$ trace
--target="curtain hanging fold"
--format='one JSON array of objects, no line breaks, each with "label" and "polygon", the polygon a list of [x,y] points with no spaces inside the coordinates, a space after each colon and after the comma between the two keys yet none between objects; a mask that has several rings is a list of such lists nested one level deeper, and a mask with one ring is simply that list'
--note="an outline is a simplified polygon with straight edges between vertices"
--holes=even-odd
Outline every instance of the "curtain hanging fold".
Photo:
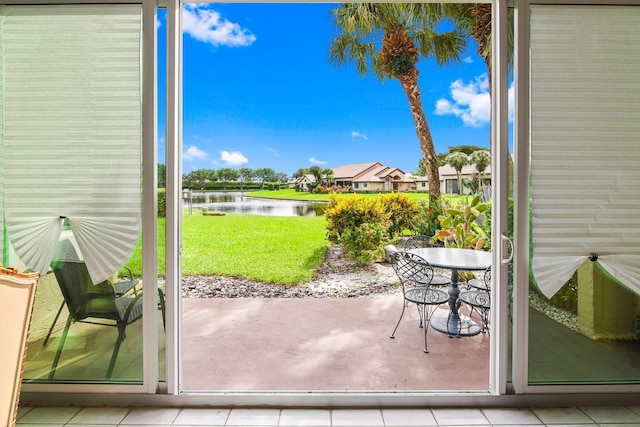
[{"label": "curtain hanging fold", "polygon": [[596,254],[598,263],[613,276],[630,289],[640,295],[640,171],[640,79],[637,71],[640,67],[640,8],[607,6],[580,7],[564,6],[531,6],[531,159],[533,275],[542,292],[550,297],[562,287],[581,264]]},{"label": "curtain hanging fold", "polygon": [[140,231],[141,195],[141,5],[108,6],[92,5],[75,6],[8,6],[3,8],[0,39],[2,58],[1,84],[4,176],[3,184],[3,214],[12,246],[18,256],[28,267],[43,273],[47,271],[62,229],[64,219],[68,220],[94,282],[99,283],[114,273],[126,262],[137,243]]}]

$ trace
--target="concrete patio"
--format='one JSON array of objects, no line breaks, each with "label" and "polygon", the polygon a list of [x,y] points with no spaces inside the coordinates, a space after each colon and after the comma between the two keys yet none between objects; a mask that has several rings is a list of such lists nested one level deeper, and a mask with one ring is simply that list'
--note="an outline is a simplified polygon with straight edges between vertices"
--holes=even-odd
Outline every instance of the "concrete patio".
[{"label": "concrete patio", "polygon": [[[471,337],[451,338],[432,329],[428,333],[430,353],[423,353],[423,329],[419,328],[417,311],[414,305],[408,306],[394,340],[389,338],[401,311],[403,297],[399,294],[372,298],[265,299],[251,298],[227,299],[183,299],[182,339],[183,347],[183,386],[185,390],[270,390],[315,391],[320,390],[343,391],[460,390],[487,391],[489,382],[489,334],[482,334]],[[435,315],[446,315],[447,311],[443,308]]]},{"label": "concrete patio", "polygon": [[[489,375],[489,335],[485,334],[462,338],[451,338],[430,328],[428,335],[430,354],[423,353],[423,329],[418,327],[418,315],[414,304],[408,307],[394,339],[389,338],[401,312],[403,297],[399,294],[367,298],[236,298],[182,299],[182,329],[183,391],[262,391],[266,390],[319,391],[343,391],[460,390],[487,391]],[[117,335],[115,328],[79,323],[71,326],[54,381],[103,381]],[[43,340],[56,312],[61,296],[47,294],[36,298],[37,327],[32,327],[24,375],[26,382],[48,382],[49,372],[67,314],[62,312],[48,345],[43,345]],[[142,369],[142,321],[127,326],[127,336],[118,355],[113,376],[114,381],[140,381]],[[160,355],[160,371],[164,369],[164,329],[159,319]],[[55,289],[54,285],[43,282],[39,292]],[[444,306],[437,315],[447,315]]]}]

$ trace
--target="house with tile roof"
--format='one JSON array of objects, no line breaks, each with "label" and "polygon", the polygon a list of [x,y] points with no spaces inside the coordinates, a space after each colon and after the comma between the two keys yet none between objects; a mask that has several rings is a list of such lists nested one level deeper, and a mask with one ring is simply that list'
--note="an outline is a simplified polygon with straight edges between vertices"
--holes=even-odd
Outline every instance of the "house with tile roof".
[{"label": "house with tile roof", "polygon": [[[414,190],[428,192],[428,180],[426,176],[417,176],[404,172],[398,168],[386,166],[378,162],[363,163],[343,165],[333,169],[335,185],[350,186],[354,192],[363,191],[396,191],[401,192]],[[457,171],[449,165],[439,167],[441,194],[458,194],[458,178]],[[473,165],[466,165],[461,172],[461,177],[466,180],[471,180],[479,174]],[[483,185],[491,185],[491,170],[489,166],[482,174],[483,180]],[[468,188],[463,187],[463,195],[471,192]]]},{"label": "house with tile roof", "polygon": [[309,186],[315,186],[316,182],[316,177],[312,174],[306,174],[298,178],[290,181],[289,182],[289,188],[297,188],[303,191],[309,191]]},{"label": "house with tile roof", "polygon": [[366,162],[368,163],[349,164],[341,166],[337,168],[333,168],[335,185],[350,186],[354,192],[363,191],[397,191],[401,192],[411,190],[415,190],[415,182],[411,177],[411,175],[404,172],[399,168],[386,166],[378,162]]}]

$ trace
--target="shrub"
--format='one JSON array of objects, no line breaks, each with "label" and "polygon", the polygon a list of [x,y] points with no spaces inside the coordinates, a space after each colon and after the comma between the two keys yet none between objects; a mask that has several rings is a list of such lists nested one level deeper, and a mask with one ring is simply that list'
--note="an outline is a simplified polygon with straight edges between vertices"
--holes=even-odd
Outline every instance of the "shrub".
[{"label": "shrub", "polygon": [[315,186],[312,190],[313,193],[320,194],[341,193],[345,193],[350,192],[350,187],[346,186],[335,185],[326,185],[321,183]]},{"label": "shrub", "polygon": [[327,223],[327,239],[334,243],[342,243],[345,247],[350,258],[360,265],[366,264],[382,259],[384,252],[384,243],[388,237],[388,230],[390,223],[382,210],[382,204],[376,199],[358,195],[346,196],[334,193],[330,195],[325,215]]},{"label": "shrub", "polygon": [[372,220],[363,223],[357,227],[349,229],[345,232],[342,238],[342,242],[346,249],[349,257],[358,265],[366,265],[384,258],[383,240],[386,233],[385,222],[373,217]]},{"label": "shrub", "polygon": [[419,208],[416,217],[414,218],[412,230],[415,234],[420,235],[428,236],[433,238],[440,226],[438,217],[444,214],[442,206],[439,202],[433,206],[430,206],[429,202],[425,201],[418,202]]},{"label": "shrub", "polygon": [[334,243],[339,243],[344,233],[350,229],[356,228],[372,218],[379,217],[382,213],[378,204],[375,199],[363,197],[359,195],[349,196],[345,196],[338,194],[330,194],[325,215],[327,222],[327,238]]},{"label": "shrub", "polygon": [[417,202],[410,198],[405,194],[398,193],[380,194],[376,199],[380,206],[381,211],[390,222],[388,229],[389,236],[392,238],[401,234],[406,229],[413,229],[415,220],[420,212],[420,206]]}]

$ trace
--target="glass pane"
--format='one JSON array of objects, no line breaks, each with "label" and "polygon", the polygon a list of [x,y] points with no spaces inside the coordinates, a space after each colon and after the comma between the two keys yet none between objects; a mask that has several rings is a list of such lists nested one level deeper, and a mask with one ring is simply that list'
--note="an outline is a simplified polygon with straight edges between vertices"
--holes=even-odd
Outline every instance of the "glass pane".
[{"label": "glass pane", "polygon": [[[165,279],[166,275],[165,256],[166,251],[165,240],[166,196],[166,120],[165,116],[166,110],[166,26],[157,25],[157,71],[158,75],[157,82],[158,110],[158,137],[157,156],[158,160],[157,183],[157,211],[158,219],[157,224],[158,242],[157,246],[158,272],[158,285],[165,295]],[[158,368],[159,381],[166,381],[166,351],[165,346],[166,342],[165,329],[159,325],[158,340],[159,363]],[[158,22],[166,22],[167,10],[162,8],[157,10]]]},{"label": "glass pane", "polygon": [[[640,188],[632,175],[637,169],[637,102],[626,102],[625,97],[636,99],[640,91],[635,72],[640,56],[630,40],[640,38],[637,26],[640,8],[631,7],[534,6],[531,10],[531,86],[532,249],[529,325],[529,383],[534,384],[599,384],[640,382],[640,365],[636,362],[640,346],[639,328],[640,298],[635,279],[637,262],[629,262],[628,254],[634,255],[638,252],[637,221],[624,213],[638,210],[634,205]],[[620,278],[612,279],[605,267]]]},{"label": "glass pane", "polygon": [[142,382],[141,267],[128,264],[140,238],[141,184],[141,9],[139,5],[124,6],[81,6],[3,7],[0,41],[3,65],[1,79],[4,177],[2,184],[3,235],[10,238],[9,263],[21,269],[34,269],[43,274],[38,286],[24,376],[24,381],[43,381]]},{"label": "glass pane", "polygon": [[[331,27],[331,4],[236,4],[225,5],[184,3],[184,113],[182,267],[182,353],[184,390],[477,390],[486,391],[489,386],[489,332],[480,333],[484,313],[466,304],[461,310],[468,331],[478,334],[450,340],[447,332],[421,325],[415,303],[403,310],[402,289],[390,263],[381,260],[360,269],[363,274],[376,268],[372,282],[359,276],[343,246],[326,242],[326,217],[305,215],[300,208],[291,219],[271,208],[275,205],[289,211],[291,200],[263,200],[268,196],[285,199],[297,190],[305,208],[320,194],[308,194],[321,179],[306,170],[332,170],[320,173],[357,192],[379,192],[387,188],[405,193],[407,180],[373,177],[374,163],[415,173],[416,198],[426,196],[425,171],[414,171],[422,156],[406,94],[394,80],[382,85],[373,72],[367,79],[357,74],[355,67],[335,68],[326,54],[337,29]],[[450,146],[467,143],[488,148],[490,98],[486,65],[473,49],[460,69],[439,68],[429,60],[420,62],[421,76],[442,76],[421,80],[424,107],[431,129],[439,134],[438,154],[446,154]],[[441,173],[440,189],[453,206],[473,201],[456,193],[476,192],[481,178],[472,164],[460,175],[451,166]],[[482,111],[457,115],[469,105],[459,108],[456,88],[464,86],[482,106]],[[267,168],[292,178],[288,188],[271,184],[269,192],[251,193],[263,187]],[[389,282],[393,291],[375,298],[344,298],[360,285],[367,293],[379,287],[372,283]],[[297,268],[290,269],[285,263],[310,251],[299,264],[315,275],[291,283]],[[233,37],[218,38],[210,18],[234,28]],[[421,234],[435,234],[437,217],[427,210]],[[355,120],[377,130],[377,143],[353,128]],[[451,137],[447,144],[441,134],[463,129],[466,137]],[[449,305],[438,308],[433,319],[448,319]],[[291,60],[291,52],[303,52],[304,59]],[[382,365],[398,367],[398,373],[379,369]],[[254,33],[257,42],[240,43]],[[425,354],[425,329],[428,333],[429,353]],[[393,341],[389,336],[403,315]],[[236,168],[244,177],[228,178]],[[279,40],[291,40],[284,51]],[[446,103],[441,115],[431,113]],[[301,298],[307,291],[318,298]],[[313,177],[313,187],[304,177]],[[284,37],[293,32],[300,37]],[[318,376],[318,368],[327,374]]]}]

